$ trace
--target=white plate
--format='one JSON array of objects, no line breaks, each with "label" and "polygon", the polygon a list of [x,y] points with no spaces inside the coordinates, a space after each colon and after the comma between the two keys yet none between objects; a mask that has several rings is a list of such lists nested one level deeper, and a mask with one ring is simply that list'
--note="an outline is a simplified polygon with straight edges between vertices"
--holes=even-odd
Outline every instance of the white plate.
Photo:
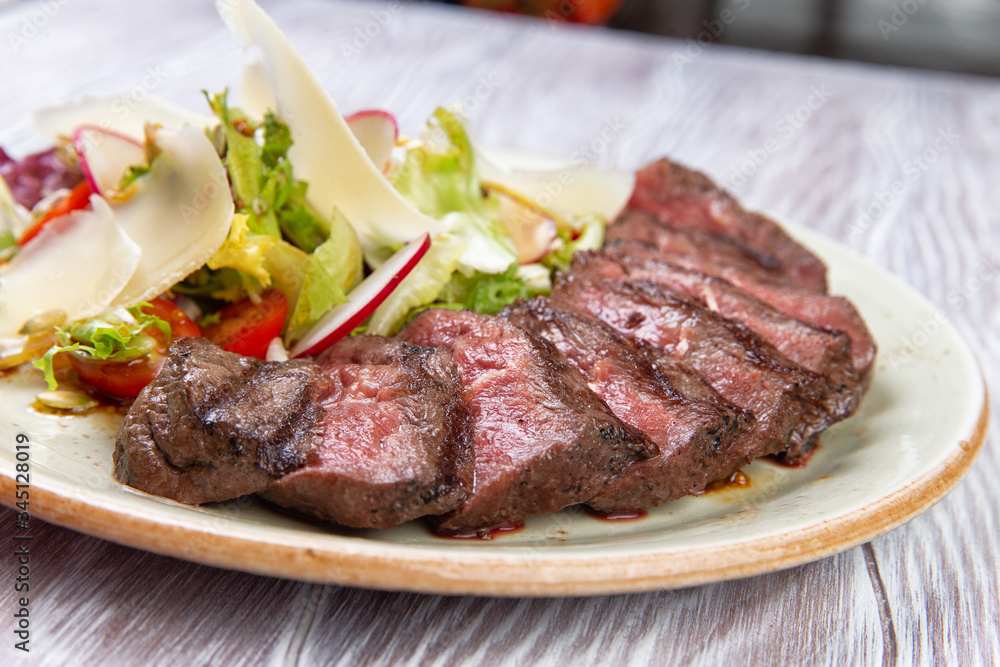
[{"label": "white plate", "polygon": [[44,387],[38,372],[25,369],[0,378],[0,488],[4,505],[15,505],[15,437],[24,433],[30,440],[30,515],[127,545],[206,564],[288,578],[395,590],[506,595],[563,595],[623,592],[684,586],[768,572],[815,560],[860,544],[907,521],[939,500],[966,473],[983,441],[987,420],[986,388],[974,358],[951,326],[920,296],[892,276],[812,231],[790,229],[830,267],[831,291],[850,297],[867,321],[880,346],[874,380],[858,414],[825,433],[822,448],[804,469],[788,469],[760,460],[745,469],[751,485],[672,502],[635,521],[602,522],[577,508],[529,519],[521,531],[501,535],[489,542],[437,538],[417,521],[386,531],[331,531],[273,513],[255,500],[233,501],[207,507],[186,506],[123,487],[113,480],[111,458],[120,415],[107,412],[80,417],[43,415],[30,409],[34,395]]}]

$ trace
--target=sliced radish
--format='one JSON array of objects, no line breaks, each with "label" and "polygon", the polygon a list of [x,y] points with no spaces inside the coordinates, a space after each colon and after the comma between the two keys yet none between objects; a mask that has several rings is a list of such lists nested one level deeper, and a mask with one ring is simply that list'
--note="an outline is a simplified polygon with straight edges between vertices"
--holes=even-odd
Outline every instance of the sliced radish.
[{"label": "sliced radish", "polygon": [[86,124],[76,129],[73,134],[73,144],[79,158],[81,169],[93,191],[106,197],[116,191],[128,167],[145,163],[145,152],[141,144],[126,136]]},{"label": "sliced radish", "polygon": [[344,116],[348,126],[377,167],[385,173],[389,169],[391,155],[398,138],[398,125],[394,116],[388,112],[376,109],[366,109]]},{"label": "sliced radish", "polygon": [[497,195],[500,201],[499,217],[514,243],[520,264],[531,264],[539,261],[552,250],[561,223],[555,214],[516,192],[500,185],[483,182],[484,189]]},{"label": "sliced radish", "polygon": [[431,247],[430,235],[425,233],[402,248],[358,285],[348,296],[348,302],[335,307],[316,323],[291,350],[291,357],[318,354],[348,335],[371,315],[386,299],[406,276],[413,270]]}]

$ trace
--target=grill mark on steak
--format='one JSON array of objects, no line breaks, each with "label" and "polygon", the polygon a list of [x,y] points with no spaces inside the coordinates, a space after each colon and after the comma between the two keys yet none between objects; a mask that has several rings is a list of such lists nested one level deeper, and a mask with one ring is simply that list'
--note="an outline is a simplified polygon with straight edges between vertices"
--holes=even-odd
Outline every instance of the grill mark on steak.
[{"label": "grill mark on steak", "polygon": [[170,354],[156,379],[140,393],[128,412],[118,436],[113,457],[116,478],[122,483],[162,497],[193,504],[225,500],[259,491],[273,479],[307,462],[315,446],[317,435],[315,427],[321,416],[318,401],[331,387],[330,381],[314,362],[298,360],[273,364],[227,352],[202,338],[182,338],[170,345]]},{"label": "grill mark on steak", "polygon": [[592,499],[631,462],[657,455],[657,447],[647,436],[618,419],[608,406],[588,388],[582,377],[546,342],[502,319],[466,311],[429,309],[410,322],[397,336],[421,345],[446,347],[453,354],[475,422],[475,487],[459,508],[438,520],[439,531],[461,534],[506,524],[516,524],[532,514],[545,513]]},{"label": "grill mark on steak", "polygon": [[861,387],[851,356],[851,340],[846,333],[822,328],[786,315],[722,279],[675,265],[658,257],[655,251],[642,252],[640,247],[632,251],[617,249],[576,253],[572,263],[572,272],[626,281],[639,279],[658,283],[692,297],[727,319],[739,322],[765,339],[792,361],[827,378],[832,389],[831,418],[840,420],[854,413],[860,403]]},{"label": "grill mark on steak", "polygon": [[657,243],[655,248],[644,243],[618,240],[605,250],[640,259],[657,259],[723,279],[784,314],[826,329],[843,331],[850,337],[852,359],[864,389],[870,381],[872,368],[877,349],[875,341],[862,318],[852,303],[843,297],[820,293],[785,280],[773,280],[763,273],[725,261],[716,261],[709,256],[694,254],[679,254],[668,251],[670,245]]},{"label": "grill mark on steak", "polygon": [[690,365],[721,394],[740,407],[752,411],[758,421],[753,437],[743,438],[732,448],[733,458],[747,461],[760,456],[785,452],[789,460],[796,460],[808,453],[813,444],[809,438],[831,424],[831,390],[825,378],[794,363],[757,335],[739,323],[729,321],[687,296],[658,284],[645,281],[624,282],[575,274],[560,274],[551,298],[557,307],[586,312],[601,319],[623,334],[661,349],[669,355]]},{"label": "grill mark on steak", "polygon": [[793,280],[781,270],[781,263],[772,256],[753,251],[725,237],[695,229],[671,227],[660,222],[649,212],[637,209],[626,209],[608,226],[605,237],[605,247],[632,247],[629,243],[634,242],[654,246],[661,251],[679,257],[701,258],[723,266],[732,267],[761,279],[781,284],[795,284]]},{"label": "grill mark on steak", "polygon": [[731,474],[734,469],[724,467],[734,439],[753,425],[754,417],[722,397],[689,368],[667,357],[654,356],[653,350],[636,345],[604,323],[583,314],[555,308],[545,296],[504,308],[500,315],[522,328],[552,343],[567,360],[581,372],[592,390],[605,400],[619,418],[646,433],[661,449],[658,457],[633,463],[613,479],[604,490],[586,504],[602,512],[618,512],[639,510],[687,495],[701,493],[711,481]]},{"label": "grill mark on steak", "polygon": [[817,257],[795,241],[776,223],[762,215],[746,211],[733,197],[719,187],[703,173],[689,169],[664,158],[646,166],[637,173],[635,189],[627,208],[647,211],[665,226],[697,230],[726,237],[746,247],[750,252],[761,256],[772,257],[780,264],[782,271],[810,290],[826,292],[826,267]]},{"label": "grill mark on steak", "polygon": [[472,423],[454,362],[448,352],[376,336],[355,336],[341,341],[318,358],[316,363],[331,377],[334,387],[323,401],[322,435],[311,462],[270,483],[261,495],[272,502],[350,527],[385,529],[421,516],[448,512],[459,505],[473,485]]}]

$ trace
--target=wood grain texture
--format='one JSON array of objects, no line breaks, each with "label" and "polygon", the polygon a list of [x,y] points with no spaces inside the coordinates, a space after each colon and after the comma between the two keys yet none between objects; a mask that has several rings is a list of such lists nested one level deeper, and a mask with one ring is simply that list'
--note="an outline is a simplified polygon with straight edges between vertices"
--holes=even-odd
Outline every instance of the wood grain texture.
[{"label": "wood grain texture", "polygon": [[[397,13],[388,2],[264,2],[344,110],[378,105],[396,111],[404,130],[416,131],[436,105],[459,103],[481,141],[588,158],[630,169],[665,153],[707,172],[750,205],[840,239],[922,291],[972,343],[1000,406],[1000,169],[1000,83],[992,80],[838,63],[536,23],[433,6],[403,5]],[[137,551],[35,522],[33,665],[181,664],[720,664],[1000,664],[1000,507],[998,442],[993,433],[968,478],[940,504],[890,535],[835,557],[784,572],[681,591],[578,599],[509,600],[394,594],[281,581],[195,565]],[[81,94],[145,90],[194,107],[200,90],[236,84],[241,59],[207,1],[113,3],[63,3],[49,16],[40,2],[0,6],[0,145],[22,151],[42,145],[25,132],[27,115],[36,107]],[[391,12],[389,23],[358,52],[344,53],[375,12]],[[13,514],[0,512],[1,553],[12,553]],[[10,654],[11,618],[2,614],[0,662]],[[37,16],[48,16],[30,40],[10,40]],[[12,584],[0,587],[0,610],[14,606]],[[11,560],[4,554],[0,573],[10,582]]]}]

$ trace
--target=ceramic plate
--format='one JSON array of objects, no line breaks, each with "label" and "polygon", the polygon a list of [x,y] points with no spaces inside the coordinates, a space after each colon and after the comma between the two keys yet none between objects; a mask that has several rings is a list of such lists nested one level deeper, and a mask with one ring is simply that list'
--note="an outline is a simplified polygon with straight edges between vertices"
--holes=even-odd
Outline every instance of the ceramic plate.
[{"label": "ceramic plate", "polygon": [[34,412],[30,406],[43,385],[39,373],[25,369],[0,377],[0,488],[4,505],[15,505],[15,440],[20,433],[30,439],[30,513],[35,517],[133,547],[210,565],[287,578],[393,590],[496,595],[574,595],[625,592],[686,586],[768,572],[823,558],[869,540],[902,524],[937,502],[968,470],[984,439],[987,420],[986,389],[976,361],[944,316],[902,282],[813,231],[791,227],[790,231],[829,264],[832,292],[849,296],[866,319],[880,346],[873,383],[857,415],[826,432],[821,449],[805,468],[792,470],[761,460],[744,469],[750,484],[671,502],[634,521],[605,521],[574,508],[529,519],[522,530],[498,535],[492,541],[439,539],[416,521],[385,532],[333,530],[280,515],[256,500],[245,499],[204,507],[186,506],[120,486],[112,476],[111,454],[122,415],[112,412],[60,417]]}]

